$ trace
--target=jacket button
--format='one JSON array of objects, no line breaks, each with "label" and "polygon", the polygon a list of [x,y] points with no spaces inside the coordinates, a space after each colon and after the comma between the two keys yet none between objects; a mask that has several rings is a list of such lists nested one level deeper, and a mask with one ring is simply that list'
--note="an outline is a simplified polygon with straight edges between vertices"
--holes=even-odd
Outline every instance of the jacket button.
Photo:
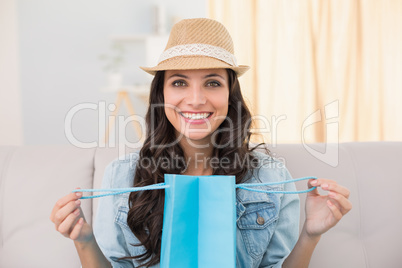
[{"label": "jacket button", "polygon": [[257,217],[258,215],[257,220],[257,224],[262,225],[266,222],[265,221],[263,217],[261,217],[257,212]]}]

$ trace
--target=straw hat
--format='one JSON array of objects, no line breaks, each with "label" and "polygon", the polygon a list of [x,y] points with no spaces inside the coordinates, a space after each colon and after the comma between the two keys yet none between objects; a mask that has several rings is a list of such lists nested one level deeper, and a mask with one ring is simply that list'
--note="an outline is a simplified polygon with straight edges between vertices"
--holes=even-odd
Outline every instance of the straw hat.
[{"label": "straw hat", "polygon": [[160,57],[157,66],[153,67],[142,67],[140,68],[154,76],[157,71],[169,70],[213,69],[224,68],[233,69],[239,77],[248,70],[250,66],[241,65],[237,65],[236,59],[234,55],[234,48],[232,39],[225,27],[220,23],[214,20],[203,18],[185,19],[175,24],[172,28],[166,48]]}]

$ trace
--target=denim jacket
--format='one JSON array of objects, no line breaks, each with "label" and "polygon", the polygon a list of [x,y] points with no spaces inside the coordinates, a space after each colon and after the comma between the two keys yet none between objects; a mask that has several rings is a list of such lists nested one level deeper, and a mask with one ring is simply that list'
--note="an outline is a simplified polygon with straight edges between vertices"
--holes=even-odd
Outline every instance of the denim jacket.
[{"label": "denim jacket", "polygon": [[[236,240],[236,248],[237,268],[272,267],[280,267],[293,248],[298,238],[299,218],[299,197],[294,194],[269,194],[237,189],[236,194],[237,225]],[[118,260],[122,257],[140,255],[145,249],[141,246],[132,246],[140,243],[127,225],[128,199],[129,193],[124,194],[104,197],[99,200],[96,219],[94,225],[94,233],[101,250],[114,267],[136,267],[140,263],[135,260]],[[106,167],[102,184],[102,188],[123,188],[132,187],[135,169],[139,154],[135,152],[126,156],[122,159],[117,159]],[[256,169],[254,173],[249,172],[246,183],[256,183],[288,180],[292,178],[282,163],[275,159],[262,153],[253,151],[253,153],[259,160],[261,168]],[[254,187],[260,189],[294,191],[296,186],[292,183],[270,186]],[[264,217],[263,222],[261,219],[257,222],[257,217]],[[159,264],[151,267],[154,268],[159,267]]]}]

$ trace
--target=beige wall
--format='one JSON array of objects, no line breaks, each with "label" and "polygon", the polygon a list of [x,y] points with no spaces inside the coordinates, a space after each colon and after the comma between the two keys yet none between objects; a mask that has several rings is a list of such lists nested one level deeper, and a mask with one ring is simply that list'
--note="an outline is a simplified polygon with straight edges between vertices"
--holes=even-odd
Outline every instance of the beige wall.
[{"label": "beige wall", "polygon": [[0,3],[0,145],[22,145],[23,141],[22,126],[22,122],[21,99],[19,83],[18,60],[17,31],[16,0],[1,0]]}]

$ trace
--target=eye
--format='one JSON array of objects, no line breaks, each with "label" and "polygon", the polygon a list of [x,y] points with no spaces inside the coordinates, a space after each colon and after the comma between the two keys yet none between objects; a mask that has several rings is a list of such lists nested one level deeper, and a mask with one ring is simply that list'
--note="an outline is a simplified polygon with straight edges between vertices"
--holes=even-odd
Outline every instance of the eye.
[{"label": "eye", "polygon": [[217,81],[210,81],[208,82],[207,82],[206,86],[209,87],[219,87],[222,85]]},{"label": "eye", "polygon": [[186,86],[186,83],[182,80],[177,80],[173,82],[172,85],[176,87],[181,87]]}]

